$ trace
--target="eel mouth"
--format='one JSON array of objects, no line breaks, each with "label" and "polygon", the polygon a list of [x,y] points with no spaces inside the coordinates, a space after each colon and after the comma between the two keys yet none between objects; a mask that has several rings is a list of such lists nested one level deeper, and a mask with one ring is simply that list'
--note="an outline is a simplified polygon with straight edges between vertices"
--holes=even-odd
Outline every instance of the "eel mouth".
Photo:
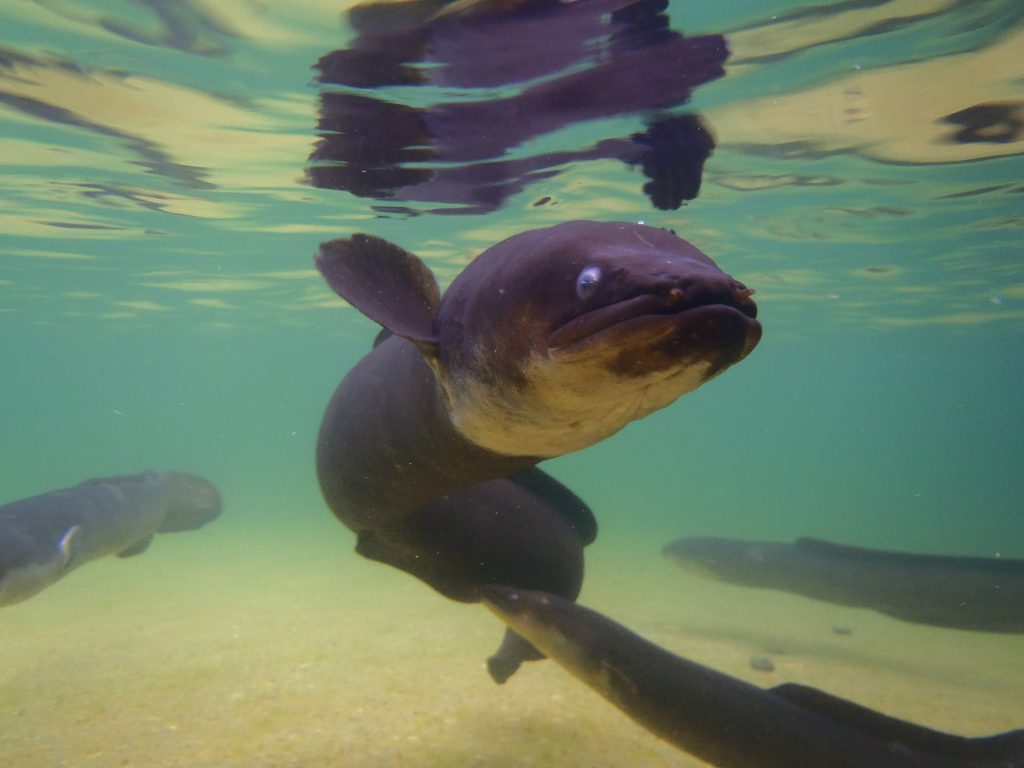
[{"label": "eel mouth", "polygon": [[669,330],[677,337],[693,335],[697,330],[707,346],[722,345],[731,349],[730,358],[741,359],[755,347],[761,336],[761,324],[756,320],[757,308],[751,297],[754,291],[732,280],[688,288],[673,287],[664,293],[648,293],[598,308],[580,315],[557,328],[548,336],[547,343],[550,351],[557,353],[586,346],[604,337],[613,338],[621,334],[639,333],[643,328],[658,329],[660,335]]}]

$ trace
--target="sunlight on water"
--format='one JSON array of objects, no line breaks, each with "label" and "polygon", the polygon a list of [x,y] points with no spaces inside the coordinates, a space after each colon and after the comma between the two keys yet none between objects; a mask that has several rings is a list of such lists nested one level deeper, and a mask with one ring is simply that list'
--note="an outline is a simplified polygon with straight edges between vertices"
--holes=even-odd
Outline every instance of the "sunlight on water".
[{"label": "sunlight on water", "polygon": [[[102,295],[77,311],[101,320],[118,291],[152,292],[140,275],[139,250],[202,276],[218,258],[235,277],[263,264],[297,263],[319,238],[360,228],[382,231],[415,248],[428,236],[441,236],[443,256],[463,262],[485,245],[523,227],[579,217],[634,218],[674,228],[755,281],[768,308],[795,323],[809,303],[816,316],[886,326],[897,323],[967,325],[1020,321],[1021,278],[999,266],[1012,261],[1019,226],[1020,76],[1021,27],[1012,25],[1015,4],[922,2],[774,13],[771,18],[704,19],[687,33],[727,32],[732,53],[725,78],[697,87],[691,101],[718,138],[700,200],[676,212],[648,212],[637,171],[610,159],[563,166],[561,172],[514,195],[479,242],[464,242],[477,220],[456,227],[447,222],[375,218],[371,205],[340,193],[312,189],[301,181],[314,136],[313,63],[351,37],[336,6],[310,3],[257,12],[241,2],[212,9],[196,4],[163,15],[124,2],[117,10],[90,11],[73,4],[17,3],[0,81],[7,197],[0,219],[11,261],[7,302],[28,321],[52,321],[68,312],[52,299],[40,302],[44,272],[25,259],[100,256],[118,275]],[[287,309],[302,313],[305,285],[279,285]],[[175,322],[201,323],[209,317],[186,303],[175,309]],[[276,235],[299,235],[275,250]],[[886,19],[899,17],[900,24],[887,31]]]}]

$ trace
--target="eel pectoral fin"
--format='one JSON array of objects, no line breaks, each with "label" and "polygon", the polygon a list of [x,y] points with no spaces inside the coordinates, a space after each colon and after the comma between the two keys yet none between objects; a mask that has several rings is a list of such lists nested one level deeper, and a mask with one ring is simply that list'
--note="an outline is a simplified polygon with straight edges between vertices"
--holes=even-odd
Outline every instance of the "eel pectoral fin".
[{"label": "eel pectoral fin", "polygon": [[334,291],[368,317],[396,335],[412,341],[427,354],[436,353],[437,339],[433,329],[434,320],[440,300],[440,292],[435,276],[422,260],[400,247],[381,238],[364,234],[356,234],[351,237],[322,243],[316,257],[317,268]]},{"label": "eel pectoral fin", "polygon": [[151,534],[139,540],[123,550],[117,553],[117,557],[124,558],[141,554],[147,550],[153,541],[154,534]]},{"label": "eel pectoral fin", "polygon": [[918,754],[969,761],[964,765],[971,765],[971,761],[1024,760],[1024,730],[1017,730],[991,736],[970,738],[938,731],[887,715],[814,688],[793,683],[773,687],[769,692],[801,707],[873,738],[892,743],[898,743]]},{"label": "eel pectoral fin", "polygon": [[544,654],[523,637],[511,629],[506,629],[501,645],[495,653],[487,659],[487,668],[490,675],[496,683],[503,684],[516,672],[524,661],[533,661],[545,659]]}]

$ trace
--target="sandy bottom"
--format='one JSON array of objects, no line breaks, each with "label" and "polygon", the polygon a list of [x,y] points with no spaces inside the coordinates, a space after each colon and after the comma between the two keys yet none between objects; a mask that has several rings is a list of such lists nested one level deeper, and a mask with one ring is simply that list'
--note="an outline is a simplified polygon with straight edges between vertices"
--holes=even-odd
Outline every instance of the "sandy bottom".
[{"label": "sandy bottom", "polygon": [[[89,564],[34,599],[0,611],[0,724],[2,764],[11,768],[140,766],[356,768],[379,766],[457,768],[461,766],[695,766],[704,764],[657,740],[551,662],[531,663],[501,688],[489,680],[482,661],[496,648],[502,627],[484,608],[450,603],[407,576],[359,559],[350,550],[350,537],[329,519],[298,534],[217,525],[201,533],[159,537],[144,556]],[[600,541],[591,549],[584,601],[677,653],[766,687],[786,681],[801,682],[935,728],[973,735],[1024,727],[1024,637],[988,635],[917,627],[865,612],[835,608],[780,594],[721,586],[683,574],[658,555],[661,541]],[[751,669],[751,656],[768,656],[775,665],[771,673]]]}]

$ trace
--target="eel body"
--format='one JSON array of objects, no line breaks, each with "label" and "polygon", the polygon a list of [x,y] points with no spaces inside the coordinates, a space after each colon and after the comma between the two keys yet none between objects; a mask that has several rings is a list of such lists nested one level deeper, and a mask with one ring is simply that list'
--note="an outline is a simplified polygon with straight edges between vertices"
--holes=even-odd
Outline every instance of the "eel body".
[{"label": "eel body", "polygon": [[725,582],[752,587],[776,589],[835,604],[871,609],[905,621],[940,627],[998,633],[1024,633],[1024,560],[1017,559],[916,554],[853,547],[804,537],[792,543],[687,536],[665,545],[662,554],[685,570]]},{"label": "eel body", "polygon": [[[420,259],[396,245],[365,234],[322,244],[316,266],[336,293],[385,328],[374,347],[342,380],[326,409],[317,445],[317,469],[323,495],[335,516],[356,534],[358,553],[409,572],[451,599],[476,602],[482,586],[497,584],[543,590],[574,600],[583,578],[583,547],[596,537],[596,524],[589,508],[574,493],[535,466],[541,460],[587,447],[692,390],[745,357],[761,338],[751,291],[727,275],[692,245],[665,231],[631,223],[577,221],[515,235],[482,253],[459,274],[441,298],[435,277]],[[503,681],[524,660],[538,654],[511,634],[488,666],[496,680]]]},{"label": "eel body", "polygon": [[668,652],[597,612],[550,594],[492,586],[484,592],[483,602],[510,627],[645,728],[678,747],[720,768],[1007,768],[1024,767],[1024,731],[1018,730],[987,737],[969,738],[940,732],[889,716],[813,688],[789,683],[765,690]]},{"label": "eel body", "polygon": [[35,595],[81,565],[108,555],[131,556],[145,551],[155,534],[196,529],[218,516],[221,510],[221,496],[214,485],[198,475],[175,472],[146,472],[135,475],[91,479],[71,487],[0,505],[0,606],[16,603]]}]

